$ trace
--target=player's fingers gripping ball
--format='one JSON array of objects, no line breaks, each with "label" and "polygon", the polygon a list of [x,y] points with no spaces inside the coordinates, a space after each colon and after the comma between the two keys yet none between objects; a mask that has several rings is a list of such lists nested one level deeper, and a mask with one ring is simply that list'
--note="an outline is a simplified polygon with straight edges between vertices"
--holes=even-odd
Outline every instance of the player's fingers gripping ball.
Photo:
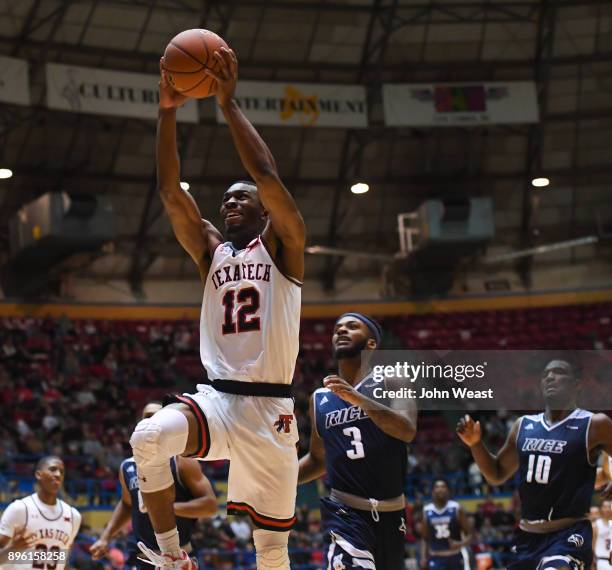
[{"label": "player's fingers gripping ball", "polygon": [[184,95],[195,98],[205,98],[215,94],[217,83],[215,77],[206,72],[210,71],[214,74],[221,72],[222,64],[219,58],[215,56],[215,52],[219,52],[222,48],[228,48],[227,43],[219,36],[213,32],[203,29],[192,29],[181,32],[172,39],[165,50],[163,60],[163,68],[168,82],[175,90]]}]

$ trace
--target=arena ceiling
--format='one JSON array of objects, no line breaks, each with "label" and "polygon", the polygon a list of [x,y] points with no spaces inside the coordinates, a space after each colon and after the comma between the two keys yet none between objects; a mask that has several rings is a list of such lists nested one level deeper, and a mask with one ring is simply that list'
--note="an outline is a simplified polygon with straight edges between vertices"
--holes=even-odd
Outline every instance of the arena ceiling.
[{"label": "arena ceiling", "polygon": [[[182,30],[201,26],[221,34],[239,55],[241,79],[360,84],[367,86],[370,129],[263,127],[259,129],[274,153],[287,186],[292,190],[306,220],[309,243],[372,251],[397,251],[396,214],[414,210],[424,198],[448,195],[494,197],[498,245],[512,248],[593,234],[597,218],[612,219],[610,180],[612,173],[612,3],[608,0],[343,0],[0,0],[0,53],[29,60],[32,106],[0,106],[1,159],[16,175],[0,184],[0,223],[8,250],[6,223],[21,205],[50,190],[106,194],[120,217],[121,234],[112,251],[83,261],[78,274],[130,278],[136,287],[143,278],[196,276],[190,260],[177,246],[154,189],[154,121],[77,114],[47,109],[45,102],[45,63],[53,62],[125,71],[156,73],[160,57],[169,39]],[[537,80],[541,118],[539,125],[456,128],[394,128],[384,126],[380,92],[382,82],[494,81]],[[183,174],[205,215],[217,223],[220,195],[231,181],[245,176],[225,126],[216,124],[213,100],[200,101],[200,123],[179,126]],[[308,256],[308,275],[323,277],[329,286],[339,268],[378,271],[376,262],[340,265],[337,260]],[[535,195],[528,181],[540,172],[552,179],[551,186]],[[350,195],[349,186],[356,178],[369,182],[372,191],[362,196]]]}]

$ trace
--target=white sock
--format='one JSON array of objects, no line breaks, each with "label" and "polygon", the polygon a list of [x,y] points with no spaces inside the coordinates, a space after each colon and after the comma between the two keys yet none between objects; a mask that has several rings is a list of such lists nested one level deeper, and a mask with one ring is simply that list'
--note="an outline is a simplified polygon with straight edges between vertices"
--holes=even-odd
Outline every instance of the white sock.
[{"label": "white sock", "polygon": [[179,558],[181,555],[181,551],[178,531],[176,527],[163,533],[155,533],[156,539],[162,554],[168,554],[175,558]]}]

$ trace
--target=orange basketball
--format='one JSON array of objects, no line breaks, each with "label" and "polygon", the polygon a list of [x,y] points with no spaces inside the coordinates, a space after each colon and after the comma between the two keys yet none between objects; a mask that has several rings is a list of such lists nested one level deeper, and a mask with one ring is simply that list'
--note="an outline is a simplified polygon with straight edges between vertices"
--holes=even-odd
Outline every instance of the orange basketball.
[{"label": "orange basketball", "polygon": [[220,64],[213,54],[222,47],[228,47],[225,41],[218,35],[208,30],[202,29],[190,29],[180,33],[171,40],[165,49],[163,67],[167,74],[168,80],[171,85],[176,91],[193,98],[204,98],[215,94],[216,80],[204,72],[206,68],[216,71],[220,69]]}]

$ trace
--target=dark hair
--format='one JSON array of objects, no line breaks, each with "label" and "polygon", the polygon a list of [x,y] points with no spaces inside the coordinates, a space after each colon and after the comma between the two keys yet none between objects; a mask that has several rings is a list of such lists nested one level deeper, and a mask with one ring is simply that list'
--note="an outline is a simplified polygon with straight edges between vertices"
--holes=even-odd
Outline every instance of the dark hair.
[{"label": "dark hair", "polygon": [[63,464],[63,460],[58,456],[54,455],[48,455],[50,456],[45,456],[38,460],[35,467],[35,471],[38,471],[44,469],[47,465],[47,464],[53,460],[58,460],[62,462]]},{"label": "dark hair", "polygon": [[440,482],[444,483],[449,490],[450,490],[450,485],[447,479],[443,477],[437,477],[433,479],[432,484],[432,489],[436,484]]},{"label": "dark hair", "polygon": [[575,351],[564,351],[557,354],[545,354],[546,358],[540,368],[542,373],[550,363],[554,361],[558,361],[563,362],[569,365],[572,374],[575,380],[580,381],[582,374],[582,367],[578,356]]},{"label": "dark hair", "polygon": [[351,317],[355,318],[363,323],[369,329],[371,338],[375,340],[379,349],[382,342],[382,328],[379,323],[369,316],[362,313],[356,312],[346,312],[341,315],[336,319],[336,323],[345,317]]}]

